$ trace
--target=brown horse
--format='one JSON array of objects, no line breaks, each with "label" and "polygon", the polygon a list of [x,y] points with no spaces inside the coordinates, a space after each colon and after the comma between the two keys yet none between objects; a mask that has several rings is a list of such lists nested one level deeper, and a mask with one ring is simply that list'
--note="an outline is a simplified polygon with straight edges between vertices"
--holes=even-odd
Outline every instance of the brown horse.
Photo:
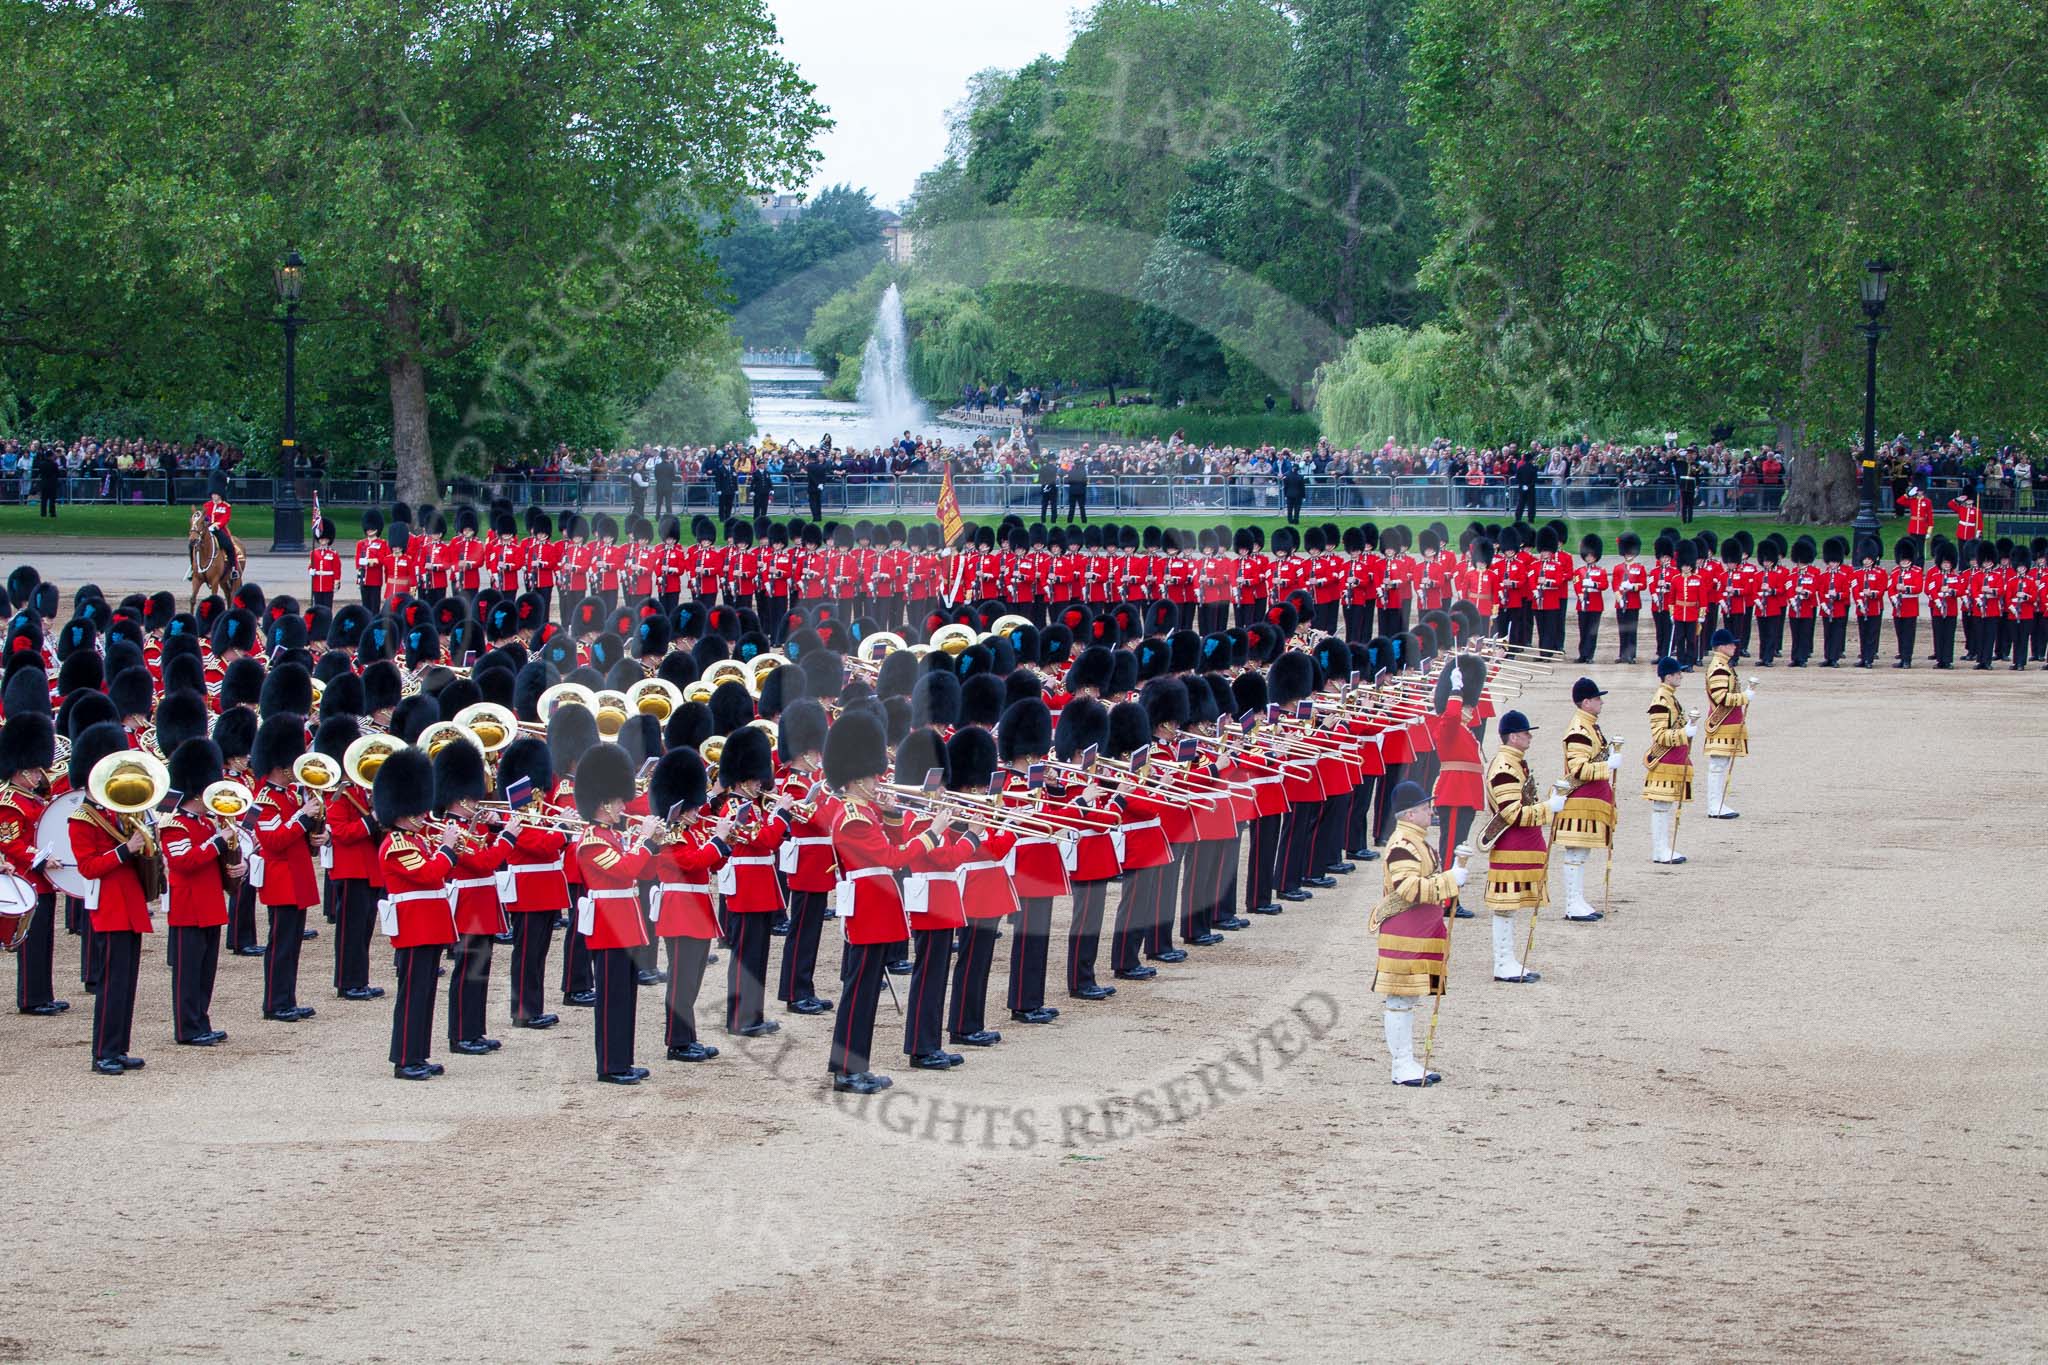
[{"label": "brown horse", "polygon": [[192,512],[188,528],[188,557],[191,592],[187,610],[194,609],[202,588],[225,597],[232,596],[242,582],[246,556],[242,546],[229,532],[224,532],[232,548],[231,552],[223,550],[211,527],[205,523],[198,509]]}]

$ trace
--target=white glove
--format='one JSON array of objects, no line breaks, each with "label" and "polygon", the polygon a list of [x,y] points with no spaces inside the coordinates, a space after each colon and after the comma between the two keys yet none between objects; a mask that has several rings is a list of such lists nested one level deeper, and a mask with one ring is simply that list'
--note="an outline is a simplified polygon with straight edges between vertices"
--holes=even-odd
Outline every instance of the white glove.
[{"label": "white glove", "polygon": [[1450,674],[1450,689],[1453,694],[1462,694],[1462,669],[1457,665],[1453,663]]},{"label": "white glove", "polygon": [[1455,885],[1461,889],[1467,884],[1470,874],[1464,866],[1455,865],[1449,870]]},{"label": "white glove", "polygon": [[1690,723],[1684,727],[1683,732],[1685,738],[1689,741],[1697,737],[1698,729],[1696,724]]},{"label": "white glove", "polygon": [[1555,792],[1546,803],[1550,813],[1557,814],[1562,812],[1566,804],[1566,795],[1561,792]]}]

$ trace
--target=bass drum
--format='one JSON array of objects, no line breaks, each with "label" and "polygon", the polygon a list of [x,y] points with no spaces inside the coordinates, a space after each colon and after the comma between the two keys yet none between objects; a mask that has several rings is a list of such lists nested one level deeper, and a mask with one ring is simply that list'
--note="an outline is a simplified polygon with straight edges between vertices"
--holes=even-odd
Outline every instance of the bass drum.
[{"label": "bass drum", "polygon": [[86,799],[85,791],[73,791],[53,798],[37,827],[36,846],[47,855],[41,870],[58,891],[82,899],[87,896],[90,883],[78,870],[70,839],[69,824],[72,814],[82,807]]},{"label": "bass drum", "polygon": [[9,874],[0,874],[0,949],[9,952],[17,951],[28,933],[36,907],[37,896],[32,884],[23,878]]}]

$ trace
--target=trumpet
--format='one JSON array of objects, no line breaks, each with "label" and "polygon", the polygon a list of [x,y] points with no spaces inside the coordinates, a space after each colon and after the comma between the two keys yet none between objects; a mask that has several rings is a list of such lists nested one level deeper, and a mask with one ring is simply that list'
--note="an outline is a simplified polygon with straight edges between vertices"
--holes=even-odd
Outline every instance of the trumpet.
[{"label": "trumpet", "polygon": [[1003,804],[1000,797],[946,790],[935,792],[911,784],[878,784],[878,790],[895,808],[929,816],[945,816],[962,823],[1035,838],[1053,838],[1078,831],[1075,826],[1027,815],[1017,808]]}]

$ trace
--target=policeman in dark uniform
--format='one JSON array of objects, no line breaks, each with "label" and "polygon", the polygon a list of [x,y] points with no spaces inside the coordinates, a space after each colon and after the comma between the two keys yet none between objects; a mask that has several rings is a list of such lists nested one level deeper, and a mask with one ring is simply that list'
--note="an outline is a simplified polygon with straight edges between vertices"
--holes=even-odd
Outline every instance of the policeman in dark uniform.
[{"label": "policeman in dark uniform", "polygon": [[1287,523],[1296,524],[1300,522],[1303,502],[1306,490],[1306,478],[1299,463],[1290,459],[1282,467],[1282,487]]},{"label": "policeman in dark uniform", "polygon": [[1066,480],[1068,502],[1067,507],[1067,521],[1072,524],[1077,518],[1084,525],[1087,521],[1088,480],[1083,460],[1077,457],[1067,473]]},{"label": "policeman in dark uniform", "polygon": [[824,485],[829,473],[828,467],[820,454],[814,453],[806,460],[804,472],[811,519],[814,523],[822,521],[822,497]]}]

